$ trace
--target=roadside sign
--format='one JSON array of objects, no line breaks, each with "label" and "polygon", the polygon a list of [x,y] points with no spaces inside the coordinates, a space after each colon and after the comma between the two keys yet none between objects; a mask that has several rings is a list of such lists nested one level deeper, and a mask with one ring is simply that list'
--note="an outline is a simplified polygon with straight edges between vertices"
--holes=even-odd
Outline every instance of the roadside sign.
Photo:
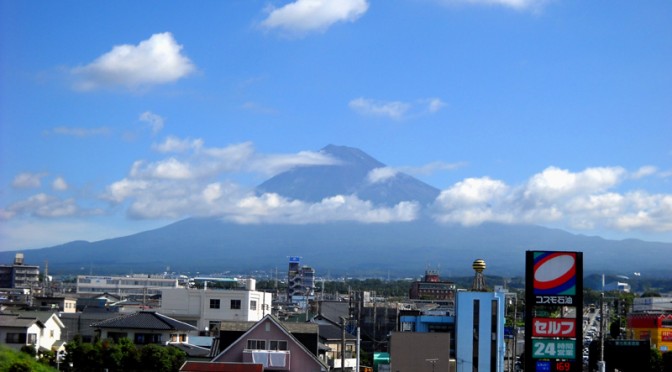
[{"label": "roadside sign", "polygon": [[532,349],[533,351],[532,357],[536,359],[575,359],[575,340],[541,339],[533,339]]},{"label": "roadside sign", "polygon": [[557,337],[572,338],[576,337],[576,319],[572,318],[534,318],[533,320],[532,337]]}]

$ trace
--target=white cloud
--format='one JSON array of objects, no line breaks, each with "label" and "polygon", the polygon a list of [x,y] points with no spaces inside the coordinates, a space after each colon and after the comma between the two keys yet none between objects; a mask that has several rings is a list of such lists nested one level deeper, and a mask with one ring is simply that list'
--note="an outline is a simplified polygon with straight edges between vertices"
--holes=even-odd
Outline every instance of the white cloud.
[{"label": "white cloud", "polygon": [[533,176],[526,186],[525,196],[532,199],[538,198],[553,199],[568,195],[572,195],[581,192],[596,192],[603,191],[621,182],[626,175],[626,171],[622,168],[618,167],[604,167],[590,168],[578,173],[574,173],[554,167],[549,167],[539,174]]},{"label": "white cloud", "polygon": [[57,197],[43,193],[39,193],[28,198],[28,199],[16,202],[10,205],[2,214],[5,218],[13,218],[17,216],[23,216],[28,215],[36,217],[51,218],[55,218],[76,216],[100,214],[103,211],[96,209],[84,209],[79,207],[74,199],[61,199]]},{"label": "white cloud", "polygon": [[367,175],[367,181],[372,184],[386,181],[387,180],[396,176],[398,172],[396,169],[389,167],[379,167],[381,168],[376,168],[370,171]]},{"label": "white cloud", "polygon": [[15,176],[12,183],[12,187],[17,188],[23,189],[32,188],[39,188],[41,185],[41,179],[47,175],[46,173],[33,173],[25,172],[19,174]]},{"label": "white cloud", "polygon": [[251,169],[264,175],[271,176],[285,171],[298,166],[331,165],[339,164],[339,161],[322,152],[303,151],[296,154],[284,155],[270,155],[257,157],[251,164]]},{"label": "white cloud", "polygon": [[440,171],[447,171],[462,168],[466,166],[466,162],[448,163],[436,161],[417,167],[410,167],[408,166],[400,167],[399,170],[411,175],[430,175]]},{"label": "white cloud", "polygon": [[193,140],[189,139],[182,139],[172,136],[170,136],[165,139],[163,143],[157,144],[152,145],[152,149],[158,152],[163,153],[168,153],[172,152],[177,153],[182,153],[191,150],[200,149],[203,145],[203,139],[197,139]]},{"label": "white cloud", "polygon": [[433,98],[428,100],[427,101],[427,108],[428,112],[433,113],[435,113],[439,111],[444,107],[446,106],[445,102],[438,98]]},{"label": "white cloud", "polygon": [[658,172],[657,167],[653,166],[644,166],[639,168],[636,172],[632,173],[631,177],[635,179],[638,179],[646,177],[652,175],[656,174]]},{"label": "white cloud", "polygon": [[349,101],[349,107],[360,114],[388,117],[392,119],[402,119],[412,106],[410,104],[398,101],[386,102],[360,98]]},{"label": "white cloud", "polygon": [[417,116],[429,114],[435,114],[447,105],[440,98],[420,99],[414,102],[390,101],[373,100],[360,97],[349,102],[349,107],[354,111],[364,115],[387,117],[395,120],[399,120],[411,116]]},{"label": "white cloud", "polygon": [[69,186],[68,185],[64,178],[60,177],[56,177],[52,183],[52,188],[57,191],[63,191],[67,190]]},{"label": "white cloud", "polygon": [[195,68],[189,58],[181,54],[182,46],[176,43],[171,33],[166,32],[152,35],[149,39],[141,42],[137,45],[118,45],[89,64],[85,66],[75,68],[71,71],[77,80],[75,87],[80,90],[88,91],[102,88],[119,86],[132,89],[173,82],[182,78],[193,72]]},{"label": "white cloud", "polygon": [[550,0],[437,0],[440,2],[449,5],[483,5],[502,6],[507,7],[518,10],[530,10],[535,11],[540,9]]},{"label": "white cloud", "polygon": [[262,22],[262,26],[271,29],[280,29],[294,33],[300,34],[313,31],[323,31],[327,29],[337,22],[354,22],[364,14],[368,9],[369,3],[365,0],[297,0],[280,8],[272,9],[266,19]]},{"label": "white cloud", "polygon": [[382,223],[412,221],[418,217],[420,208],[416,203],[402,202],[392,207],[374,207],[370,202],[361,200],[354,196],[347,196],[339,195],[324,199],[320,202],[311,204],[295,200],[288,200],[276,194],[265,194],[260,196],[250,196],[240,201],[237,205],[237,209],[226,215],[225,218],[241,223],[321,223],[337,221],[355,221],[365,223]]},{"label": "white cloud", "polygon": [[67,127],[63,126],[59,126],[43,133],[48,134],[54,134],[70,136],[78,137],[82,138],[86,137],[101,136],[106,136],[110,134],[111,130],[106,127],[89,128]]},{"label": "white cloud", "polygon": [[437,221],[467,225],[472,225],[489,222],[539,224],[577,230],[624,231],[633,230],[663,232],[672,232],[672,194],[650,194],[643,191],[620,193],[611,190],[628,178],[627,172],[619,167],[604,167],[590,168],[575,173],[554,167],[550,167],[539,173],[534,175],[525,183],[519,186],[510,186],[501,181],[488,178],[467,179],[442,192],[435,202],[434,216]]},{"label": "white cloud", "polygon": [[130,175],[135,178],[154,179],[166,179],[185,180],[192,179],[195,175],[191,168],[190,164],[186,162],[178,160],[172,157],[167,159],[151,163],[147,163],[140,161],[135,162],[132,168]]},{"label": "white cloud", "polygon": [[149,111],[147,111],[142,113],[139,117],[139,121],[145,122],[149,124],[153,134],[156,134],[162,130],[164,126],[164,119],[160,116]]}]

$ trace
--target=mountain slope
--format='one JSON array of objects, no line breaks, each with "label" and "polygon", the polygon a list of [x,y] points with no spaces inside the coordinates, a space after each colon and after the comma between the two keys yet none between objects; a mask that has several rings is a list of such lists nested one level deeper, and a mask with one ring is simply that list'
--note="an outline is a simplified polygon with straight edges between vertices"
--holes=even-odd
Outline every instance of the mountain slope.
[{"label": "mountain slope", "polygon": [[[632,272],[668,275],[672,262],[672,243],[657,243],[634,240],[617,241],[571,234],[563,231],[535,226],[488,224],[472,227],[438,224],[426,215],[413,222],[373,223],[340,222],[305,224],[238,224],[214,218],[190,218],[158,229],[123,237],[95,242],[77,241],[55,247],[23,251],[26,264],[41,265],[48,261],[50,274],[120,274],[161,272],[170,267],[171,271],[201,273],[230,271],[243,274],[261,270],[272,272],[279,268],[284,269],[288,256],[303,256],[303,262],[316,268],[319,275],[374,275],[415,276],[421,274],[427,266],[438,267],[445,276],[471,274],[471,263],[478,258],[485,259],[488,265],[487,273],[508,276],[518,276],[524,274],[524,259],[526,250],[567,250],[584,252],[585,272],[625,274]],[[435,200],[439,190],[402,173],[386,172],[373,183],[370,173],[386,166],[357,148],[330,145],[320,150],[339,161],[334,165],[298,167],[273,177],[259,186],[257,192],[273,192],[290,198],[316,202],[334,195],[354,195],[380,205],[393,205],[402,201],[416,201],[425,206]],[[12,263],[15,252],[0,252],[0,263]]]},{"label": "mountain slope", "polygon": [[426,205],[434,201],[441,191],[404,173],[397,173],[392,176],[374,183],[368,177],[371,171],[385,167],[385,165],[358,149],[344,146],[328,145],[320,151],[338,160],[338,164],[331,165],[309,166],[297,167],[277,175],[264,182],[257,187],[257,193],[275,193],[289,198],[312,202],[318,202],[326,198],[337,195],[356,195],[363,200],[369,200],[375,204],[386,205],[394,205],[402,201],[416,201]]},{"label": "mountain slope", "polygon": [[[414,276],[423,272],[427,265],[438,266],[445,275],[471,275],[471,264],[475,258],[484,258],[489,266],[486,273],[508,276],[518,276],[524,273],[524,251],[529,250],[575,250],[584,252],[585,272],[627,274],[633,272],[668,274],[672,263],[672,244],[646,242],[635,240],[616,241],[570,234],[563,231],[534,226],[519,226],[487,224],[471,228],[438,225],[427,221],[386,224],[337,223],[298,225],[240,225],[211,219],[188,219],[158,229],[124,237],[91,243],[75,242],[50,248],[24,251],[26,263],[41,265],[48,260],[50,273],[121,274],[164,271],[168,266],[172,270],[182,272],[219,272],[230,271],[244,274],[259,270],[272,272],[277,268],[284,269],[289,255],[303,256],[303,262],[316,268],[319,275],[373,275]],[[0,262],[12,262],[14,252],[1,252]]]}]

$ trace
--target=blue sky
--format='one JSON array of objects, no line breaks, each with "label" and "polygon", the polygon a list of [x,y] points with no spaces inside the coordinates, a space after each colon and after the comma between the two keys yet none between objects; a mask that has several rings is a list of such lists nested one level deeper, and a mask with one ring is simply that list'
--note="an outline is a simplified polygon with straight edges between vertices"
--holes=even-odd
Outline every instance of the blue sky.
[{"label": "blue sky", "polygon": [[389,166],[370,175],[376,183],[403,171],[443,190],[431,213],[441,223],[471,226],[484,222],[533,223],[588,235],[672,241],[672,3],[668,1],[382,0],[229,0],[190,2],[128,1],[94,2],[0,1],[0,250],[40,248],[79,239],[92,241],[135,233],[193,216],[216,216],[240,222],[355,220],[374,223],[417,219],[420,211],[412,202],[384,209],[345,194],[313,205],[271,195],[253,196],[251,189],[274,174],[298,165],[327,164],[333,160],[318,151],[328,144],[357,147]]}]

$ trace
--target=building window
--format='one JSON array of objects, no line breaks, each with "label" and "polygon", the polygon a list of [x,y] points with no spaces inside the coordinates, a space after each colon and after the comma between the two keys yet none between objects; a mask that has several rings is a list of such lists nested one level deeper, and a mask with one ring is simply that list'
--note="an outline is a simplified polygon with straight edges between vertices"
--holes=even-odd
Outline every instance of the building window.
[{"label": "building window", "polygon": [[288,350],[287,347],[287,341],[281,340],[271,340],[269,343],[269,350],[278,351],[284,351]]},{"label": "building window", "polygon": [[249,339],[251,340],[247,340],[247,349],[256,350],[265,350],[266,348],[266,341],[264,340],[255,340]]},{"label": "building window", "polygon": [[210,299],[210,308],[213,309],[219,309],[220,307],[220,299]]},{"label": "building window", "polygon": [[230,302],[230,308],[233,309],[241,309],[241,300],[237,300],[233,299]]},{"label": "building window", "polygon": [[26,334],[24,333],[7,333],[6,336],[6,343],[9,344],[25,344],[26,342]]},{"label": "building window", "polygon": [[250,300],[250,310],[257,310],[257,302],[256,300],[252,300],[251,302]]},{"label": "building window", "polygon": [[31,334],[28,334],[27,343],[30,344],[36,344],[37,342],[37,334],[33,333],[29,333]]},{"label": "building window", "polygon": [[162,343],[162,335],[160,334],[137,333],[136,333],[134,339],[134,343],[138,345],[153,344],[157,344]]}]

